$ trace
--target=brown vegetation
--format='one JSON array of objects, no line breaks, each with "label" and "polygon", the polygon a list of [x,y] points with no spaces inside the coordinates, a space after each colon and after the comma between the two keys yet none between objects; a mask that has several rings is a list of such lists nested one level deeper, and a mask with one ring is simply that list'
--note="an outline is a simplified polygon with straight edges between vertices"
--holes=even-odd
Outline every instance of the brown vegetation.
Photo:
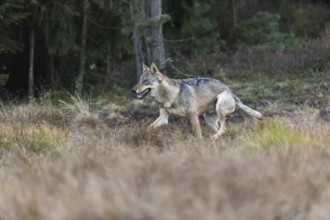
[{"label": "brown vegetation", "polygon": [[282,76],[288,73],[292,73],[299,76],[309,76],[316,72],[319,72],[329,68],[330,55],[328,52],[330,48],[329,38],[330,40],[330,28],[327,28],[324,33],[323,36],[317,39],[310,39],[300,46],[294,47],[288,50],[282,50],[259,46],[261,47],[241,47],[233,56],[229,57],[229,61],[232,74],[240,76],[243,74],[247,74],[248,76],[257,78],[263,76]]},{"label": "brown vegetation", "polygon": [[[1,111],[0,150],[0,219],[7,219],[236,219],[327,219],[330,214],[328,207],[330,200],[329,142],[330,124],[318,119],[317,111],[311,110],[299,111],[289,116],[271,118],[257,123],[250,119],[230,124],[228,133],[219,141],[213,142],[208,139],[197,141],[190,135],[191,131],[186,121],[172,121],[170,125],[150,132],[145,130],[148,119],[115,127],[109,127],[101,123],[94,124],[78,122],[72,117],[68,119],[53,107],[34,105],[8,107]],[[206,129],[203,136],[209,136],[212,132]],[[61,123],[54,123],[53,116]],[[49,113],[48,117],[40,119]]]}]

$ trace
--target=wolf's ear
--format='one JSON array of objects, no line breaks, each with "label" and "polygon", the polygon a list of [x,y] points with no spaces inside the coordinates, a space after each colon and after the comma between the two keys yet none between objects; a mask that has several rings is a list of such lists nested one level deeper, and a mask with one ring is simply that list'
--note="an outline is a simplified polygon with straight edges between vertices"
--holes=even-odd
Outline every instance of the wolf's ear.
[{"label": "wolf's ear", "polygon": [[150,71],[149,67],[147,66],[142,62],[143,70],[144,71]]},{"label": "wolf's ear", "polygon": [[151,73],[157,77],[160,82],[163,80],[163,75],[158,69],[155,63],[152,63],[150,69],[151,67]]},{"label": "wolf's ear", "polygon": [[159,71],[155,63],[152,63],[151,66],[151,71],[154,73],[159,72]]}]

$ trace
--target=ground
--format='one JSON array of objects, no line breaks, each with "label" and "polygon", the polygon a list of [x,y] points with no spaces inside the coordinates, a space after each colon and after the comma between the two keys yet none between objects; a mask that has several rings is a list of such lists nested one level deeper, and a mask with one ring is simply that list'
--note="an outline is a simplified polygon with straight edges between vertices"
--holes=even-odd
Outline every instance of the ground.
[{"label": "ground", "polygon": [[[255,96],[255,103],[247,98],[254,92],[244,93],[244,83],[230,85],[247,102],[266,114],[266,118],[261,121],[245,117],[236,117],[228,118],[228,132],[217,141],[212,141],[208,138],[213,132],[203,124],[204,140],[200,141],[193,139],[188,120],[171,118],[169,125],[149,132],[145,127],[156,118],[157,113],[141,116],[141,112],[126,114],[120,118],[117,113],[111,114],[103,109],[93,112],[93,108],[97,109],[98,104],[88,105],[86,100],[73,97],[73,102],[55,106],[48,102],[36,104],[8,105],[1,106],[0,121],[0,219],[168,219],[327,219],[330,214],[328,206],[330,199],[330,172],[329,168],[330,148],[330,123],[322,120],[319,116],[319,107],[302,103],[288,106],[289,100]],[[110,123],[110,117],[119,121]],[[270,89],[263,83],[259,83],[266,89]],[[109,109],[117,109],[113,103]]]}]

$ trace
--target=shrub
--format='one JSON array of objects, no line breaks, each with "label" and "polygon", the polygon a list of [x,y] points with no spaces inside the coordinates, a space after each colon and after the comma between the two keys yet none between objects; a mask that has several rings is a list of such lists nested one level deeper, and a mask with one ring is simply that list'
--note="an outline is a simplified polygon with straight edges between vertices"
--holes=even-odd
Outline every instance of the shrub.
[{"label": "shrub", "polygon": [[0,134],[0,146],[7,150],[19,149],[24,151],[31,152],[39,154],[48,155],[58,154],[66,152],[69,148],[69,144],[67,136],[65,131],[61,129],[55,127],[48,124],[38,125],[28,125],[20,123],[10,123],[2,126]]},{"label": "shrub", "polygon": [[292,147],[309,148],[318,147],[317,141],[307,134],[302,133],[286,127],[282,125],[277,122],[271,120],[267,120],[263,122],[258,124],[257,128],[251,133],[247,134],[243,139],[247,149],[258,150],[263,150],[275,147],[278,148],[288,148]]},{"label": "shrub", "polygon": [[309,40],[303,44],[285,51],[274,48],[260,47],[249,47],[243,46],[238,49],[236,53],[229,57],[225,63],[230,63],[228,67],[233,75],[238,76],[242,76],[246,75],[253,76],[256,78],[260,76],[268,76],[289,74],[295,74],[300,76],[305,75],[309,76],[316,73],[329,69],[330,53],[329,54],[330,46],[329,40],[330,36],[330,32],[328,27],[320,39]]},{"label": "shrub", "polygon": [[98,115],[90,110],[90,106],[88,101],[84,100],[79,96],[78,95],[76,96],[71,96],[71,99],[72,103],[71,103],[61,100],[60,101],[63,105],[63,109],[66,113],[72,117],[73,117],[73,122],[78,125],[88,125],[94,127],[102,123]]},{"label": "shrub", "polygon": [[242,40],[246,43],[250,45],[257,45],[261,44],[267,47],[274,47],[284,49],[288,48],[291,46],[297,45],[302,42],[299,38],[295,37],[293,33],[284,33],[280,32],[279,27],[280,15],[262,11],[257,13],[251,18],[247,20],[242,22],[239,26],[239,30]]}]

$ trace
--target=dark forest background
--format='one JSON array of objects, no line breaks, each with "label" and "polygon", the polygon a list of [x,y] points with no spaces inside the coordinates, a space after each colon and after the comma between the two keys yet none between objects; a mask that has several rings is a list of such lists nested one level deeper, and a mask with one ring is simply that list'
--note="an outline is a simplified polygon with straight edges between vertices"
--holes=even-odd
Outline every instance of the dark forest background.
[{"label": "dark forest background", "polygon": [[[57,92],[62,91],[96,94],[103,92],[118,93],[133,85],[137,81],[138,66],[134,44],[134,27],[146,27],[158,24],[162,29],[165,52],[165,63],[158,63],[167,74],[179,78],[202,75],[223,79],[253,80],[261,77],[280,76],[284,75],[289,76],[310,77],[316,73],[329,68],[330,54],[330,2],[325,0],[180,0],[155,1],[161,4],[162,13],[156,22],[147,16],[138,18],[148,3],[147,0],[136,1],[122,0],[2,0],[0,6],[0,73],[1,99],[37,97],[47,91]],[[144,32],[146,44],[153,41],[152,36]],[[141,12],[132,10],[132,4],[140,4]],[[142,61],[148,64],[153,60],[142,57]]]}]

